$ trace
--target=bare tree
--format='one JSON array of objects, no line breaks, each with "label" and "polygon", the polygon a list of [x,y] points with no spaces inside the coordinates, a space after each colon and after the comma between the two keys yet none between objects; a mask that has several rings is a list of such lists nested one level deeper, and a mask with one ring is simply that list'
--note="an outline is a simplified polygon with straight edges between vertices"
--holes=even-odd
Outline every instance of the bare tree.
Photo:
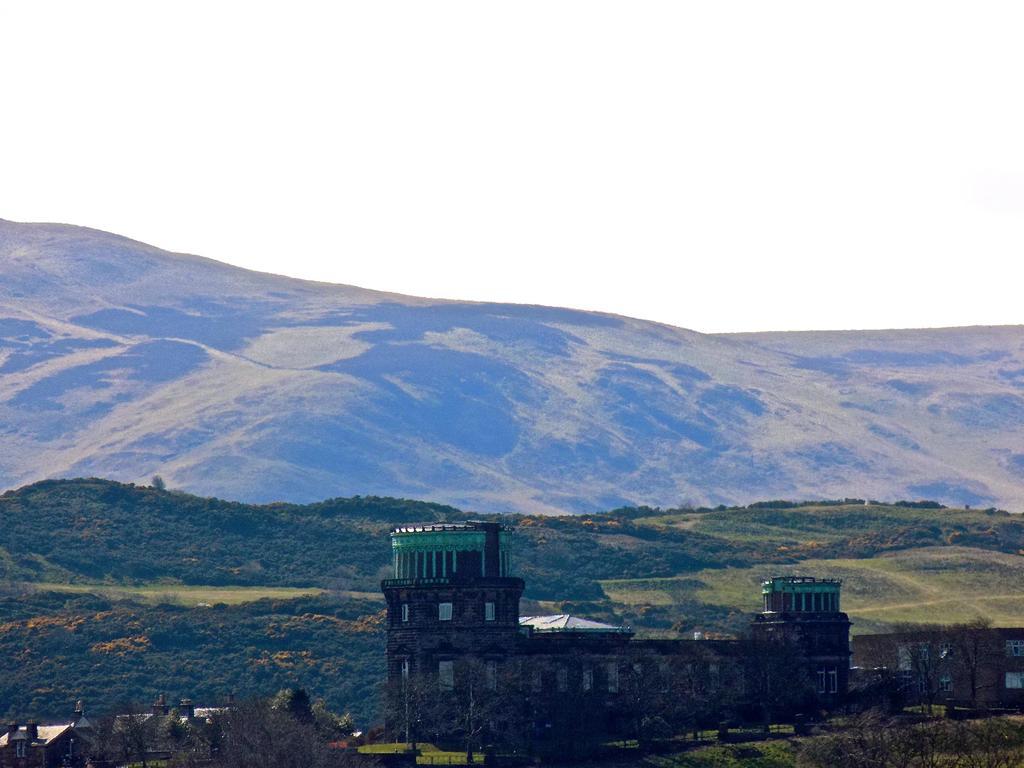
[{"label": "bare tree", "polygon": [[653,740],[670,736],[671,700],[671,671],[669,662],[655,658],[644,658],[644,654],[637,654],[632,659],[628,659],[620,676],[620,697],[629,721],[631,733],[641,748],[648,748]]},{"label": "bare tree", "polygon": [[719,722],[734,705],[740,680],[736,680],[734,665],[731,659],[721,657],[714,649],[703,643],[694,643],[685,656],[672,656],[668,663],[668,694],[661,698],[666,719],[676,730],[691,731],[697,741],[699,729],[703,726]]},{"label": "bare tree", "polygon": [[432,729],[437,713],[439,686],[437,676],[425,673],[412,673],[390,679],[383,684],[380,691],[380,698],[385,721],[390,729],[389,738],[406,742],[414,751],[418,742],[424,740]]},{"label": "bare tree", "polygon": [[148,713],[133,705],[123,707],[124,712],[116,717],[113,727],[114,740],[117,746],[115,750],[116,754],[127,763],[136,762],[144,768],[148,768],[150,753],[156,746],[160,718]]},{"label": "bare tree", "polygon": [[977,708],[980,693],[994,686],[998,681],[990,676],[986,677],[985,672],[1003,653],[999,638],[991,631],[992,625],[990,620],[980,617],[969,622],[950,626],[946,632],[948,639],[942,650],[946,652],[948,665],[952,671],[958,673],[957,677],[967,681],[971,706]]},{"label": "bare tree", "polygon": [[1020,723],[1003,718],[991,718],[961,725],[962,742],[961,757],[963,768],[1017,768],[1024,764],[1024,727]]},{"label": "bare tree", "polygon": [[319,736],[312,722],[301,722],[285,708],[276,708],[267,700],[256,700],[241,703],[215,716],[221,736],[214,762],[216,768],[326,768],[333,764],[331,750]]},{"label": "bare tree", "polygon": [[851,719],[845,727],[830,734],[806,740],[800,746],[797,763],[802,768],[832,768],[837,765],[846,768],[1016,768],[1024,763],[1024,725],[1005,718],[997,718],[958,724],[941,719],[914,723],[886,718],[875,712],[870,712]]},{"label": "bare tree", "polygon": [[439,692],[435,689],[436,708],[428,711],[427,717],[433,720],[435,730],[460,740],[466,754],[467,763],[473,763],[477,753],[493,751],[500,741],[513,746],[520,741],[523,722],[519,708],[520,678],[514,665],[507,660],[468,658],[456,663],[453,688]]},{"label": "bare tree", "polygon": [[871,654],[870,662],[879,669],[883,669],[899,684],[901,696],[925,705],[929,716],[933,713],[934,706],[941,697],[944,678],[951,673],[953,660],[951,638],[945,627],[937,625],[900,625],[894,633],[878,639]]},{"label": "bare tree", "polygon": [[800,642],[789,636],[765,637],[756,633],[749,633],[742,642],[744,647],[743,658],[745,688],[744,697],[748,705],[760,709],[763,727],[767,730],[771,723],[781,716],[786,716],[806,707],[814,698],[813,687],[809,677],[806,660]]}]

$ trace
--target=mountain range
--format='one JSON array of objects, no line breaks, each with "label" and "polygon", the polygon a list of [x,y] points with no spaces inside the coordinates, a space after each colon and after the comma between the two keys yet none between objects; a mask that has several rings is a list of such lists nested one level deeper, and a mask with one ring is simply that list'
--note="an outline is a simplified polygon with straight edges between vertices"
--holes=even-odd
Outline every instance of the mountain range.
[{"label": "mountain range", "polygon": [[763,498],[919,498],[1024,511],[1024,326],[882,331],[707,334],[620,316],[548,307],[425,299],[251,272],[199,257],[171,253],[115,235],[70,225],[0,222],[0,487],[9,488],[50,477],[101,476],[140,484],[159,474],[172,488],[250,502],[295,501],[359,494],[415,497],[488,512],[585,512],[627,505],[740,504]]}]

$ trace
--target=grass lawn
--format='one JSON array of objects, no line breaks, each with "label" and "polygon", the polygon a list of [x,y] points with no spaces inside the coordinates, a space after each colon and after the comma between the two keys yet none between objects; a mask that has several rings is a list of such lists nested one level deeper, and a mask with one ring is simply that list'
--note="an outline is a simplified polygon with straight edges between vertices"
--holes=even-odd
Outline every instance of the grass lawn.
[{"label": "grass lawn", "polygon": [[[417,759],[417,764],[428,765],[466,765],[466,756],[464,752],[444,751],[429,743],[417,743],[417,749],[421,752]],[[411,745],[407,743],[387,743],[366,745],[359,747],[359,753],[374,754],[385,754],[400,753],[408,751]],[[483,765],[483,754],[476,754],[474,765]]]},{"label": "grass lawn", "polygon": [[[118,598],[131,598],[154,604],[173,604],[191,606],[202,604],[239,604],[266,598],[283,599],[317,595],[326,591],[319,588],[259,587],[184,585],[162,583],[133,586],[102,584],[79,584],[33,582],[22,585],[42,591],[100,595]],[[362,598],[366,593],[345,593]],[[373,593],[373,599],[379,599],[379,594]]]}]

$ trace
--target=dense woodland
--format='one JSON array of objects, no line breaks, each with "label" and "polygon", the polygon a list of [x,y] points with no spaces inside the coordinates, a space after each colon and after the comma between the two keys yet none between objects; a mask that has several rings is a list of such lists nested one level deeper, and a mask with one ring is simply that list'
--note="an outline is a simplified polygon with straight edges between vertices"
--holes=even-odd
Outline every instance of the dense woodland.
[{"label": "dense woodland", "polygon": [[[0,653],[12,662],[0,683],[0,715],[55,717],[81,696],[96,710],[132,700],[145,701],[161,692],[214,704],[228,696],[264,695],[288,686],[301,686],[325,698],[333,711],[351,711],[362,725],[373,719],[383,657],[382,606],[375,596],[390,563],[388,529],[396,523],[465,519],[471,515],[449,507],[410,500],[359,497],[308,504],[247,505],[154,488],[92,479],[42,482],[0,495]],[[677,634],[697,628],[739,632],[747,621],[745,613],[701,602],[687,587],[689,576],[703,569],[797,563],[810,556],[860,558],[923,546],[970,546],[1007,553],[1024,551],[1024,530],[1017,517],[998,510],[945,510],[932,503],[895,505],[841,500],[817,503],[812,514],[789,502],[767,502],[743,508],[667,510],[629,507],[594,516],[512,516],[505,519],[516,527],[515,571],[527,581],[525,608],[569,611]],[[319,587],[328,591],[318,596],[210,606],[115,597],[103,587],[165,584],[267,587]],[[633,608],[608,601],[600,580],[681,576],[673,604]],[[68,594],[57,590],[70,583],[97,594]],[[783,538],[763,536],[765,529],[784,532]]]}]

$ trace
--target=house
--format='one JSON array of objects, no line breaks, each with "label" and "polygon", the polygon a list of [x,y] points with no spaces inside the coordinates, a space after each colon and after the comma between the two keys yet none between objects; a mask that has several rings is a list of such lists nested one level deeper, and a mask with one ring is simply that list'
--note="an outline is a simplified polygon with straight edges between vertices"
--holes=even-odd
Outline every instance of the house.
[{"label": "house", "polygon": [[8,724],[0,736],[0,768],[53,768],[59,766],[82,766],[89,750],[92,725],[85,717],[82,702],[78,702],[70,720],[62,723],[46,725],[33,722]]},{"label": "house", "polygon": [[212,721],[214,717],[232,706],[231,699],[226,707],[197,707],[190,698],[182,698],[176,706],[169,703],[162,692],[147,711],[119,714],[114,717],[114,730],[123,746],[123,758],[127,760],[168,760],[174,754],[187,747],[193,749],[204,749],[208,746],[189,739]]}]

